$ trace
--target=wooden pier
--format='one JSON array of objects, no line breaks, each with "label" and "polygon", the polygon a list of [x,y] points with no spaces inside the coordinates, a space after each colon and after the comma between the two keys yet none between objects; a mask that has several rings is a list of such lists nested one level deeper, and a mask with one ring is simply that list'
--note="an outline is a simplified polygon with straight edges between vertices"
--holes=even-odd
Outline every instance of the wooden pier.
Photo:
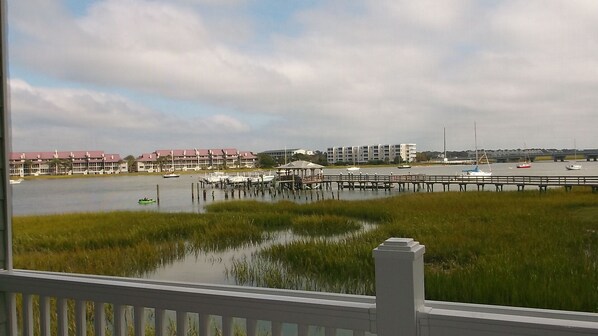
[{"label": "wooden pier", "polygon": [[348,189],[390,189],[396,187],[402,191],[410,189],[417,191],[425,190],[429,192],[434,191],[435,186],[442,186],[443,191],[449,191],[453,186],[460,191],[466,191],[468,187],[475,187],[479,190],[483,190],[488,186],[493,186],[496,191],[502,191],[504,186],[516,186],[518,191],[523,191],[527,187],[537,187],[541,191],[546,191],[548,187],[562,187],[569,191],[572,187],[584,186],[590,187],[593,192],[598,192],[598,176],[500,176],[478,177],[451,175],[433,175],[421,174],[407,175],[347,174],[340,174],[336,175],[324,175],[314,176],[305,182],[311,184],[320,184],[331,190],[334,183],[339,190]]}]

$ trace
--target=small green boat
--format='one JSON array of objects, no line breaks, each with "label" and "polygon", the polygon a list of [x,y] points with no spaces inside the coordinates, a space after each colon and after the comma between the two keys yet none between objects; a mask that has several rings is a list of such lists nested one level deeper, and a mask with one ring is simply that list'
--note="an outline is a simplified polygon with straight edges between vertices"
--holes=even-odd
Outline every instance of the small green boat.
[{"label": "small green boat", "polygon": [[149,204],[156,203],[156,200],[155,200],[151,198],[141,198],[143,199],[139,199],[138,202],[140,204]]}]

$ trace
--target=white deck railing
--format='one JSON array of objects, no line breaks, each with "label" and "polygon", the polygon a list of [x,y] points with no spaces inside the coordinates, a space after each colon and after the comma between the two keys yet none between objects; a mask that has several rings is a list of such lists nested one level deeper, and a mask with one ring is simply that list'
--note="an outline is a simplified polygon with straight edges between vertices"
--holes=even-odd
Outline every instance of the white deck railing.
[{"label": "white deck railing", "polygon": [[[231,336],[239,333],[250,336],[257,335],[363,335],[367,333],[388,335],[598,335],[598,314],[453,303],[424,301],[423,270],[424,247],[411,239],[390,239],[374,250],[377,297],[229,286],[166,282],[137,279],[26,271],[0,271],[0,293],[5,293],[6,311],[0,311],[0,325],[12,335],[34,336],[65,335],[144,335],[148,326],[159,336],[174,333],[181,336],[189,334]],[[17,312],[17,300],[23,309]]]}]

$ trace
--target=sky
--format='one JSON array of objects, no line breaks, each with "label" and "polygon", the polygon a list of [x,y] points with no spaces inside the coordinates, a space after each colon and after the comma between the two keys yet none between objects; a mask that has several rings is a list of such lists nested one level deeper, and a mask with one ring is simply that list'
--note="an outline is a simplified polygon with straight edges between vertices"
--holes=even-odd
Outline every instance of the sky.
[{"label": "sky", "polygon": [[94,150],[136,156],[159,149],[232,148],[256,152],[286,148],[301,148],[325,151],[328,147],[385,144],[416,143],[418,151],[443,150],[443,133],[446,129],[446,150],[489,149],[546,148],[598,148],[598,1],[592,0],[316,0],[7,0],[8,18],[9,81],[13,151]]}]

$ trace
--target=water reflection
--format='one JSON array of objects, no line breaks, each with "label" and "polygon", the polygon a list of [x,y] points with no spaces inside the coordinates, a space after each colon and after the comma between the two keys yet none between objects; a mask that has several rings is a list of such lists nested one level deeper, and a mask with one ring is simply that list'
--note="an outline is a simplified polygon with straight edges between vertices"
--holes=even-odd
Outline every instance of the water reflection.
[{"label": "water reflection", "polygon": [[[250,243],[241,247],[229,249],[225,251],[208,251],[194,253],[190,253],[183,259],[158,268],[152,272],[147,273],[143,277],[151,279],[162,280],[219,284],[236,285],[234,277],[230,275],[230,268],[234,261],[246,259],[250,262],[258,258],[257,254],[261,250],[277,244],[284,245],[294,241],[307,240],[311,239],[304,236],[294,234],[289,229],[268,234],[269,238],[260,243]],[[369,223],[361,222],[361,229],[344,234],[331,237],[318,237],[312,239],[334,241],[344,239],[352,235],[366,232],[373,229],[376,225]]]}]

